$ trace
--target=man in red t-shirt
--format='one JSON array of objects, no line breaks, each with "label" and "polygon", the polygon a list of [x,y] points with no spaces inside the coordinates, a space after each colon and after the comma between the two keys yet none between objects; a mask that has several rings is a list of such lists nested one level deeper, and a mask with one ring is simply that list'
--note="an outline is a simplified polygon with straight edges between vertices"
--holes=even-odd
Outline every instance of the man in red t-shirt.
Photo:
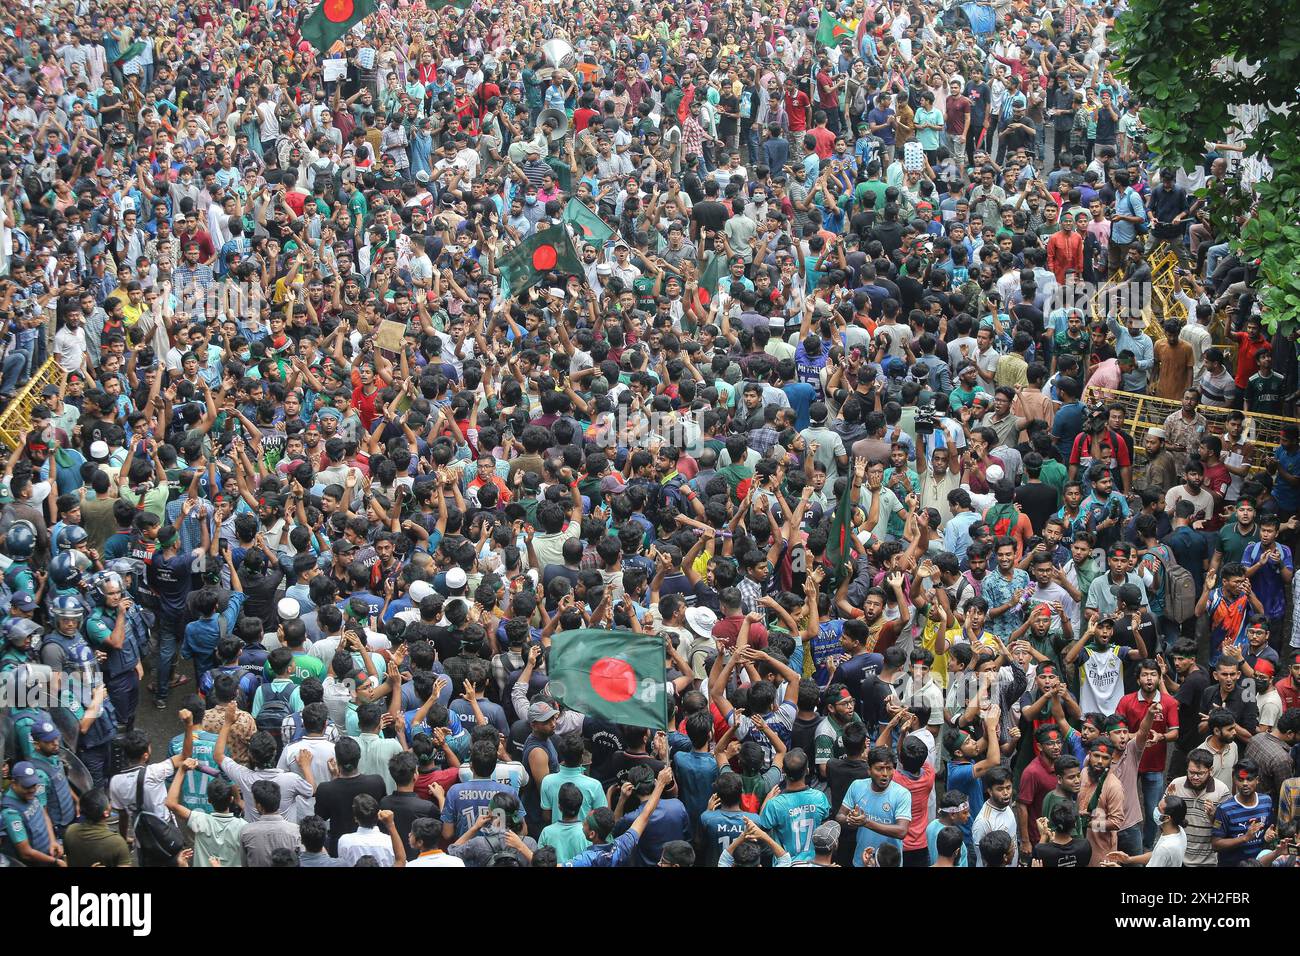
[{"label": "man in red t-shirt", "polygon": [[1237,359],[1234,377],[1234,381],[1240,393],[1244,393],[1250,379],[1258,369],[1258,352],[1272,348],[1270,341],[1262,335],[1262,329],[1259,319],[1253,316],[1246,321],[1245,331],[1231,333],[1237,344]]},{"label": "man in red t-shirt", "polygon": [[357,372],[361,383],[353,391],[351,405],[357,409],[364,429],[369,432],[378,413],[376,407],[377,398],[380,391],[379,385],[375,381],[375,368],[370,362],[360,362],[357,366]]},{"label": "man in red t-shirt", "polygon": [[1021,855],[1032,854],[1033,847],[1039,840],[1037,821],[1041,815],[1044,798],[1055,789],[1057,782],[1055,767],[1056,760],[1062,756],[1065,738],[1056,724],[1046,724],[1038,728],[1035,737],[1038,744],[1038,754],[1025,768],[1021,775],[1016,805],[1014,811],[1018,824]]},{"label": "man in red t-shirt", "polygon": [[1143,849],[1153,847],[1157,834],[1155,811],[1163,793],[1168,741],[1177,741],[1179,724],[1178,705],[1174,698],[1159,692],[1160,674],[1157,664],[1151,661],[1139,663],[1138,684],[1140,690],[1122,697],[1115,712],[1131,726],[1140,726],[1151,706],[1159,701],[1159,715],[1152,721],[1151,734],[1138,766],[1138,784],[1143,806]]},{"label": "man in red t-shirt", "polygon": [[792,148],[802,143],[803,135],[793,135],[803,133],[807,130],[808,122],[808,111],[811,104],[810,98],[807,92],[799,87],[793,78],[788,78],[785,82],[785,100],[784,104],[791,136],[790,140]]},{"label": "man in red t-shirt", "polygon": [[936,774],[928,759],[928,747],[918,735],[904,737],[899,746],[899,766],[892,779],[908,791],[911,797],[911,819],[903,839],[903,856],[902,865],[906,867],[929,867],[928,841],[926,831],[930,820],[929,807],[930,797],[934,789]]},{"label": "man in red t-shirt", "polygon": [[1289,675],[1276,683],[1275,687],[1283,703],[1283,712],[1294,707],[1300,706],[1300,658],[1292,662],[1290,666]]}]

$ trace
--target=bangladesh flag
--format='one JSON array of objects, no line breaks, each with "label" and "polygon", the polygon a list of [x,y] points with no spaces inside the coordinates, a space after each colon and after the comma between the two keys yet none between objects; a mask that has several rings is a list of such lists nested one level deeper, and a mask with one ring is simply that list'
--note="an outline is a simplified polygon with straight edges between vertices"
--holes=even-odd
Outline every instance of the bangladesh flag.
[{"label": "bangladesh flag", "polygon": [[316,10],[305,19],[301,27],[301,37],[322,54],[329,51],[347,31],[377,9],[375,0],[323,0]]},{"label": "bangladesh flag", "polygon": [[707,307],[718,290],[719,286],[727,274],[727,256],[720,254],[715,254],[698,278],[698,297],[701,304]]},{"label": "bangladesh flag", "polygon": [[125,51],[121,52],[115,63],[123,65],[140,55],[145,49],[145,44],[140,41],[132,43]]},{"label": "bangladesh flag", "polygon": [[563,221],[571,226],[575,234],[590,242],[597,247],[601,246],[614,234],[614,230],[605,223],[597,214],[575,197],[570,199],[565,208],[562,217]]},{"label": "bangladesh flag", "polygon": [[836,585],[842,582],[846,573],[852,544],[853,490],[853,479],[850,475],[838,503],[830,524],[825,556],[831,568],[832,578]]},{"label": "bangladesh flag", "polygon": [[573,249],[572,242],[563,224],[554,224],[530,237],[501,258],[498,263],[503,288],[512,296],[536,284],[545,273],[552,272],[567,275],[584,276],[584,271],[581,263]]},{"label": "bangladesh flag", "polygon": [[853,32],[836,18],[828,14],[823,14],[820,19],[816,37],[818,45],[828,47],[836,47],[843,38],[853,37]]},{"label": "bangladesh flag", "polygon": [[669,701],[665,686],[666,679],[664,645],[660,638],[628,631],[589,628],[562,632],[554,636],[549,657],[549,691],[555,698],[574,710],[617,723],[653,729],[668,729]]}]

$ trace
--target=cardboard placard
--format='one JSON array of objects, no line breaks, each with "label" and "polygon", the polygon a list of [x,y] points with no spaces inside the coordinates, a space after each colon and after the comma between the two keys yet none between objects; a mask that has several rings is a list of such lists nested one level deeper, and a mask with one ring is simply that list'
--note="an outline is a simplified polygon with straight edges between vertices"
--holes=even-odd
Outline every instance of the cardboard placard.
[{"label": "cardboard placard", "polygon": [[396,355],[401,353],[404,347],[404,339],[407,326],[403,323],[385,319],[380,322],[375,341],[377,348]]}]

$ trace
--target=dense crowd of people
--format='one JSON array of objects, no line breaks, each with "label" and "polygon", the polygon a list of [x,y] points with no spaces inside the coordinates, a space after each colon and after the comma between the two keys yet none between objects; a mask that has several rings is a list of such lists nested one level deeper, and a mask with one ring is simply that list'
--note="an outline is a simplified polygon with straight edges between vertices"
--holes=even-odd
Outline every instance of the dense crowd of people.
[{"label": "dense crowd of people", "polygon": [[[1292,614],[1300,439],[1294,339],[1264,334],[1254,275],[1206,200],[1241,160],[1239,147],[1211,142],[1193,174],[1158,165],[1146,150],[1140,105],[1114,70],[1115,8],[1067,0],[1007,4],[707,2],[324,3],[330,22],[357,22],[327,51],[304,4],[54,2],[10,11],[0,46],[0,319],[6,325],[0,391],[22,426],[0,482],[3,751],[0,854],[21,866],[776,866],[1296,866],[1300,787],[1300,623]],[[568,707],[546,676],[555,635],[593,626],[662,638],[670,721],[641,728]],[[1171,296],[1150,297],[1155,251],[1178,255]],[[1160,424],[1135,420],[1126,392],[1170,401]]]}]

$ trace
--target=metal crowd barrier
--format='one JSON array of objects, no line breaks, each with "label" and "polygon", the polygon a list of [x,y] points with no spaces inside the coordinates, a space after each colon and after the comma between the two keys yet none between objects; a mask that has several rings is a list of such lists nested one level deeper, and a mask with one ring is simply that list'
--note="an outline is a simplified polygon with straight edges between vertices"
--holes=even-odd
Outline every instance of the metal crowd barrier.
[{"label": "metal crowd barrier", "polygon": [[[1123,407],[1125,412],[1124,423],[1133,433],[1136,452],[1143,453],[1143,439],[1147,430],[1153,427],[1162,427],[1167,417],[1181,408],[1181,402],[1142,394],[1089,386],[1090,395],[1101,397],[1108,405],[1117,404]],[[1300,425],[1300,419],[1247,412],[1243,435],[1253,444],[1253,459],[1250,463],[1254,469],[1262,469],[1279,444],[1282,427],[1288,424]],[[1223,435],[1230,410],[1202,404],[1197,409],[1207,420],[1210,434]]]},{"label": "metal crowd barrier", "polygon": [[62,386],[66,373],[52,356],[23,387],[0,414],[0,439],[12,452],[20,446],[30,428],[32,410],[41,399],[41,392],[48,385]]}]

